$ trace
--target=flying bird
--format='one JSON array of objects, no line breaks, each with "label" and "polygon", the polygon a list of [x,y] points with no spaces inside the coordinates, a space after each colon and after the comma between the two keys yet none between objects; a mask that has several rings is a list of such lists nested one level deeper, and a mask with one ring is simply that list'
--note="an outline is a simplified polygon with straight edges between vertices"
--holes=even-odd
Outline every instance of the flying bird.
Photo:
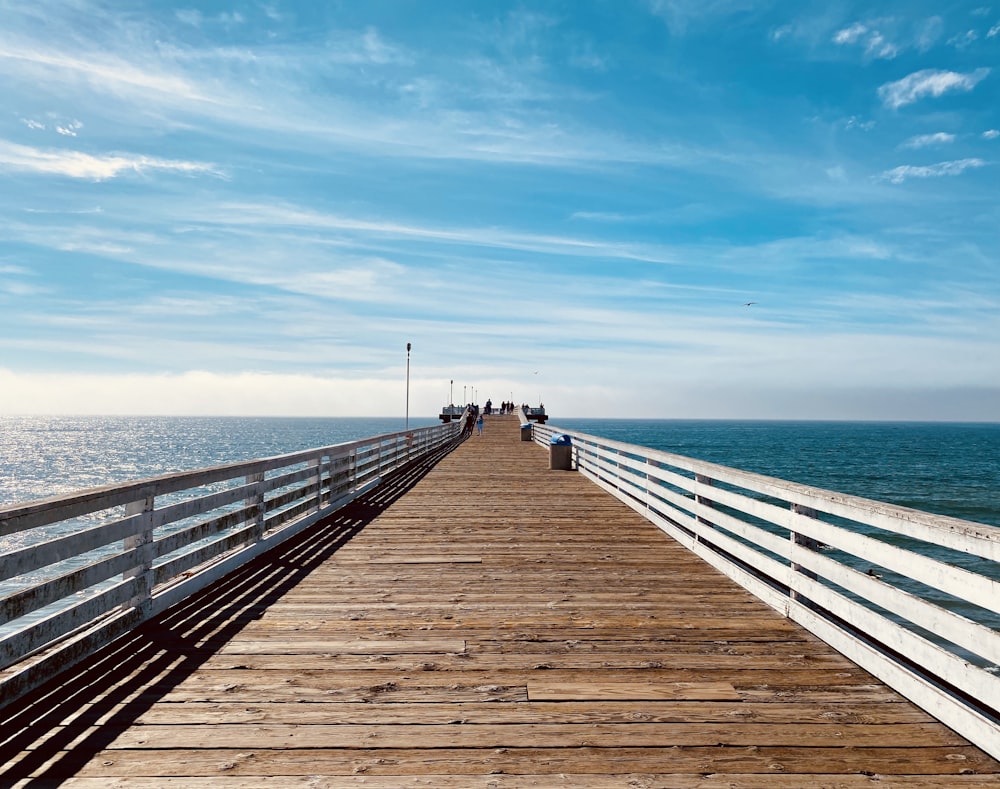
[{"label": "flying bird", "polygon": [[758,302],[752,301],[745,303],[746,304],[743,306],[747,306],[748,307],[752,305],[754,305]]}]

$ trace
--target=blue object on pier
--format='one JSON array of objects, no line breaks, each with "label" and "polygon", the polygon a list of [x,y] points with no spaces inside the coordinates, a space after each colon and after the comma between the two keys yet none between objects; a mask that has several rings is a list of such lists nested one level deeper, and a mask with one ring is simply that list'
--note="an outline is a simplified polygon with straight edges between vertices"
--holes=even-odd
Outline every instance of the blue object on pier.
[{"label": "blue object on pier", "polygon": [[566,446],[571,445],[571,437],[567,435],[563,434],[554,434],[550,440],[550,444],[554,446]]}]

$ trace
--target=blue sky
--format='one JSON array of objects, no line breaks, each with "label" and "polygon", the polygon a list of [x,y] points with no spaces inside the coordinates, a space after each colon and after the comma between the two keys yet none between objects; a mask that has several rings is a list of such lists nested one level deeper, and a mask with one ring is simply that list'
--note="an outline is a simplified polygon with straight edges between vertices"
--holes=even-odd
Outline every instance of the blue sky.
[{"label": "blue sky", "polygon": [[433,415],[450,397],[543,402],[557,416],[1000,420],[1000,2],[787,2],[759,0],[566,0],[562,2],[321,2],[293,0],[183,3],[79,0],[0,1],[0,413],[395,415],[405,410],[406,342],[411,342],[410,414]]}]

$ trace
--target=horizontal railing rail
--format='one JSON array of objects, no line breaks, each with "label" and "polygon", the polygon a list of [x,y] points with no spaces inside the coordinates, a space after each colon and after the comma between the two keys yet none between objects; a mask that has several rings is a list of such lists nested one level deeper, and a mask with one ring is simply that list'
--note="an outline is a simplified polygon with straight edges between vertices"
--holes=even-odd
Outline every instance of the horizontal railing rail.
[{"label": "horizontal railing rail", "polygon": [[4,545],[0,560],[0,706],[20,696],[132,628],[333,512],[380,482],[383,476],[429,453],[442,449],[460,434],[461,422],[452,422],[277,456],[153,477],[0,508],[0,535]]},{"label": "horizontal railing rail", "polygon": [[571,437],[573,467],[778,611],[797,622],[993,756],[1000,758],[1000,537],[1000,528],[856,497],[551,426],[533,425],[535,442],[549,446],[555,434]]}]

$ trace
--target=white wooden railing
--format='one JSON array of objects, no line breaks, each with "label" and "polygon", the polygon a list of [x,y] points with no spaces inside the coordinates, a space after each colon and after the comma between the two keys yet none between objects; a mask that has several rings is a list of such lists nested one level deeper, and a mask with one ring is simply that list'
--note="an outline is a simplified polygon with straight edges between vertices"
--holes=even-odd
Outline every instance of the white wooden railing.
[{"label": "white wooden railing", "polygon": [[571,437],[573,467],[775,609],[794,620],[994,757],[1000,758],[1000,550],[1000,528],[886,504],[550,426],[533,425],[533,440],[547,447],[556,433]]},{"label": "white wooden railing", "polygon": [[6,547],[0,555],[0,706],[20,696],[142,622],[316,522],[378,484],[386,474],[444,446],[460,434],[460,421],[277,456],[95,488],[71,494],[0,508],[0,537]]}]

